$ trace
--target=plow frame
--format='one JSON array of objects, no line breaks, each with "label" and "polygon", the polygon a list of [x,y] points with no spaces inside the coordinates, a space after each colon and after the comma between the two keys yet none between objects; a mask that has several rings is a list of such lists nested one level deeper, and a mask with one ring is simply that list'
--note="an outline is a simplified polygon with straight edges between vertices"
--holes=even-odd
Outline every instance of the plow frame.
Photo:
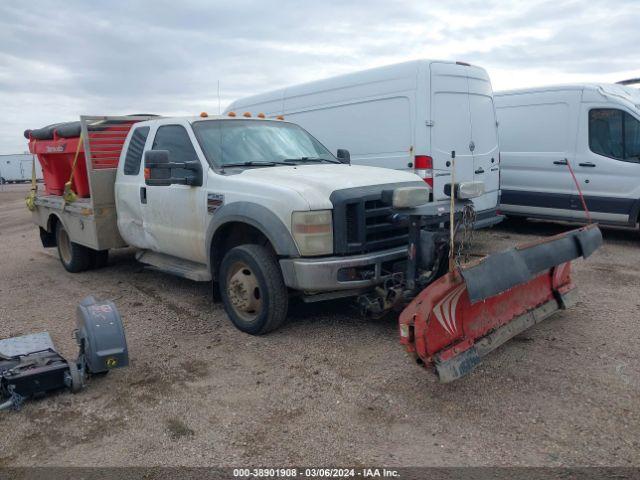
[{"label": "plow frame", "polygon": [[[586,258],[602,244],[602,235],[596,224],[584,227],[490,255],[465,267],[457,267],[420,291],[405,290],[405,298],[412,299],[398,317],[401,343],[420,365],[434,368],[441,382],[449,382],[470,373],[486,355],[513,337],[552,315],[559,310],[568,308],[576,302],[577,292],[571,278],[571,261],[580,257]],[[410,243],[408,261],[407,276],[414,272],[420,249]]]}]

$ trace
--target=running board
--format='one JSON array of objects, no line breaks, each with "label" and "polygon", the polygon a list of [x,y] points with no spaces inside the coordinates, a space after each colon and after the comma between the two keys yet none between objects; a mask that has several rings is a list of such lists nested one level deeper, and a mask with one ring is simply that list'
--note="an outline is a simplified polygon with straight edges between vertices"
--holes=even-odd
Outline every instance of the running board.
[{"label": "running board", "polygon": [[182,259],[176,257],[147,250],[141,250],[136,253],[136,260],[156,270],[189,279],[194,281],[203,282],[212,281],[211,273],[206,265]]}]

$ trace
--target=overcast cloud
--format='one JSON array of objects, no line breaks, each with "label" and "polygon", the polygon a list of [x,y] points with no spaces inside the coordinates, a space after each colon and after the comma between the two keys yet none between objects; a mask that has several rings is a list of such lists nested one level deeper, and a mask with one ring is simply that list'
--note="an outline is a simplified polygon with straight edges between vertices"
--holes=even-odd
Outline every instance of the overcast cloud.
[{"label": "overcast cloud", "polygon": [[217,83],[221,84],[220,101],[222,108],[236,98],[280,87],[375,66],[419,58],[462,60],[487,68],[495,90],[576,81],[614,81],[640,75],[640,0],[545,0],[511,1],[483,0],[394,2],[381,0],[339,1],[249,1],[218,2],[189,0],[143,1],[33,1],[25,2],[3,1],[0,7],[0,154],[26,151],[22,130],[77,118],[79,114],[121,114],[136,113],[189,114],[218,111]]}]

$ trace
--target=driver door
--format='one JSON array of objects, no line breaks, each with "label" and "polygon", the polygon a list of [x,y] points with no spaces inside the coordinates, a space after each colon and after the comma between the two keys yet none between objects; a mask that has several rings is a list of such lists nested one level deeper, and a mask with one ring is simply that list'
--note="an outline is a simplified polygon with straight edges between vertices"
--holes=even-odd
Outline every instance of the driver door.
[{"label": "driver door", "polygon": [[[206,263],[205,241],[206,191],[207,173],[203,177],[203,186],[194,186],[175,184],[167,186],[143,185],[147,195],[141,195],[144,222],[148,232],[155,239],[156,251],[200,263]],[[184,162],[196,160],[201,163],[204,172],[208,171],[208,164],[199,157],[194,147],[195,138],[189,126],[178,124],[166,124],[158,127],[154,134],[152,150],[169,150],[169,162]],[[170,175],[175,178],[182,178],[191,174],[187,169],[173,168]]]}]

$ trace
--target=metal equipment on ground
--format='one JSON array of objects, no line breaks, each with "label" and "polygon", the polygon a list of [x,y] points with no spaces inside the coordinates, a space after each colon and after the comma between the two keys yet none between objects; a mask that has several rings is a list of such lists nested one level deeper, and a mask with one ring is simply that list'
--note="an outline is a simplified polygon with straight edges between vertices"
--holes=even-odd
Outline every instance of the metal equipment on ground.
[{"label": "metal equipment on ground", "polygon": [[68,388],[75,394],[84,387],[86,376],[93,374],[103,374],[115,368],[128,366],[128,351],[122,321],[115,305],[109,301],[99,301],[90,295],[77,306],[77,327],[74,334],[79,350],[77,359],[70,362],[57,352],[48,332],[37,333],[0,340],[0,410],[13,409],[18,410],[26,399],[40,397],[52,391]]}]

